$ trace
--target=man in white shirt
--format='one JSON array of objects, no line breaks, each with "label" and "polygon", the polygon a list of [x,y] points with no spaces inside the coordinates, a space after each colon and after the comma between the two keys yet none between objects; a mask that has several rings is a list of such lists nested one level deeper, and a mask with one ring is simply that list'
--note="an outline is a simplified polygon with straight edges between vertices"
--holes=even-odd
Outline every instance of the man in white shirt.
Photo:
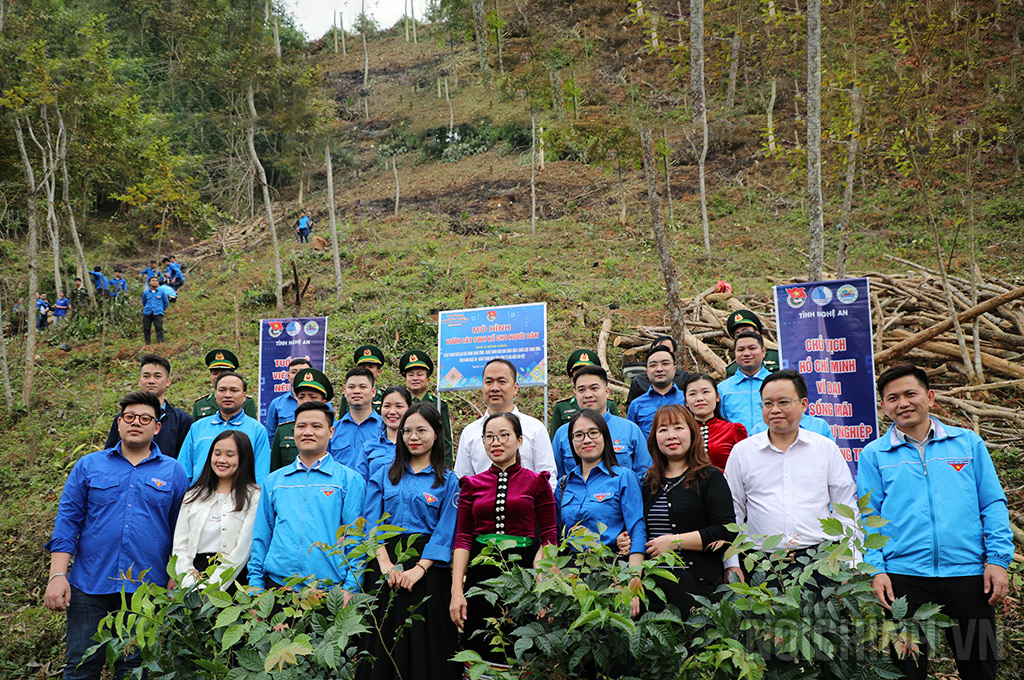
[{"label": "man in white shirt", "polygon": [[843,504],[857,511],[856,487],[850,470],[836,443],[823,436],[800,427],[801,418],[808,405],[806,381],[797,371],[788,369],[766,375],[760,389],[762,414],[768,427],[767,431],[751,436],[735,445],[726,463],[725,473],[732,493],[737,523],[747,525],[747,533],[756,541],[772,535],[782,535],[778,548],[794,551],[806,550],[831,539],[821,528],[820,519],[833,517],[850,526],[856,523],[833,511],[834,504]]},{"label": "man in white shirt", "polygon": [[557,474],[553,451],[548,434],[542,422],[519,411],[514,402],[519,390],[516,366],[506,359],[497,358],[491,360],[485,365],[482,376],[484,400],[487,406],[486,413],[482,417],[466,426],[460,435],[454,470],[459,477],[477,474],[486,470],[492,465],[485,451],[483,440],[483,424],[489,415],[504,412],[514,413],[521,421],[523,432],[523,442],[519,452],[523,466],[535,472],[549,471],[552,488],[556,484]]}]

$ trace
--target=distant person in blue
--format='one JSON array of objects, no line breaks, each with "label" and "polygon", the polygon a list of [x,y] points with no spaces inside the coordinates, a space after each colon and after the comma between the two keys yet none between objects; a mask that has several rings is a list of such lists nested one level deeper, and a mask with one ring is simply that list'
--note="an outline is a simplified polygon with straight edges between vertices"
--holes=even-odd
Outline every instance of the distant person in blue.
[{"label": "distant person in blue", "polygon": [[141,274],[144,285],[148,285],[148,282],[151,277],[157,277],[159,283],[163,281],[163,273],[157,266],[157,261],[153,258],[147,267],[142,270]]},{"label": "distant person in blue", "polygon": [[381,409],[381,416],[383,424],[380,435],[376,440],[370,439],[364,443],[361,458],[366,460],[367,466],[367,480],[371,479],[380,468],[390,467],[395,458],[396,445],[400,437],[400,428],[404,415],[413,403],[413,399],[409,391],[404,386],[392,386],[384,390]]},{"label": "distant person in blue", "polygon": [[364,444],[379,438],[383,424],[381,416],[373,410],[372,400],[375,393],[373,373],[365,367],[357,366],[345,372],[344,395],[349,407],[348,411],[336,422],[329,449],[333,457],[339,462],[353,469],[363,478],[367,478],[368,464],[363,454]]},{"label": "distant person in blue", "polygon": [[177,263],[174,255],[165,256],[162,261],[166,268],[164,276],[167,283],[176,290],[184,284],[185,278],[181,266]]},{"label": "distant person in blue", "polygon": [[98,294],[100,292],[106,293],[109,288],[109,280],[102,271],[102,267],[98,266],[88,272],[92,279],[95,290]]},{"label": "distant person in blue", "polygon": [[669,404],[685,404],[685,395],[674,383],[676,371],[676,355],[666,345],[656,345],[649,350],[645,358],[646,371],[651,387],[631,402],[626,417],[639,426],[646,440],[649,437],[655,413],[662,406]]},{"label": "distant person in blue", "polygon": [[734,356],[738,369],[735,373],[718,384],[718,391],[721,402],[720,407],[722,418],[728,421],[742,424],[748,433],[753,433],[758,423],[763,423],[760,391],[761,385],[770,372],[764,367],[765,349],[763,337],[755,331],[743,331],[735,337]]},{"label": "distant person in blue", "polygon": [[153,276],[148,279],[148,289],[143,292],[142,299],[143,304],[142,317],[144,340],[147,345],[151,343],[151,329],[155,326],[157,343],[164,343],[164,332],[163,323],[166,310],[170,303],[170,300],[165,292],[160,289],[157,277]]},{"label": "distant person in blue", "polygon": [[308,243],[311,230],[311,218],[307,212],[302,212],[298,220],[296,231],[300,243]]},{"label": "distant person in blue", "polygon": [[[105,659],[103,649],[85,659],[102,618],[120,609],[124,592],[130,596],[143,581],[165,588],[170,583],[166,568],[171,551],[173,532],[182,497],[188,487],[188,479],[176,461],[162,454],[152,439],[161,427],[157,416],[161,405],[156,396],[147,392],[133,392],[121,399],[118,426],[121,441],[116,447],[87,454],[77,461],[64,486],[51,539],[45,546],[50,552],[50,573],[44,597],[45,606],[54,611],[67,611],[67,660],[63,677],[68,680],[99,680]],[[142,663],[137,646],[133,652],[114,661],[114,676],[119,679]]]},{"label": "distant person in blue", "polygon": [[270,462],[270,449],[265,427],[242,410],[246,400],[247,383],[242,375],[229,371],[219,374],[214,385],[214,395],[218,409],[215,414],[196,420],[190,428],[177,460],[185,469],[192,483],[201,475],[212,440],[221,432],[228,430],[238,430],[244,432],[249,438],[254,448],[256,481],[261,484],[269,472]]},{"label": "distant person in blue", "polygon": [[[455,680],[461,677],[461,666],[450,660],[457,650],[458,633],[449,615],[448,604],[451,588],[450,565],[458,510],[459,481],[455,473],[445,468],[444,428],[440,414],[432,403],[420,400],[405,412],[399,424],[400,436],[396,443],[393,462],[377,469],[368,482],[364,515],[369,529],[382,523],[403,528],[401,533],[380,543],[365,579],[365,589],[371,589],[383,579],[376,612],[380,618],[380,634],[374,631],[367,645],[376,659],[391,657],[391,663],[364,664],[358,678],[362,680],[429,680],[445,678]],[[412,606],[419,617],[406,630],[405,621]],[[411,550],[403,555],[402,546]]]},{"label": "distant person in blue", "polygon": [[[580,409],[590,409],[600,414],[610,432],[609,442],[616,457],[616,464],[634,473],[638,480],[642,479],[651,465],[652,460],[647,448],[647,443],[639,426],[630,420],[611,414],[607,406],[610,393],[606,371],[601,366],[585,365],[575,369],[573,377],[575,402]],[[574,458],[568,422],[557,429],[552,444],[559,479],[579,464]]]},{"label": "distant person in blue", "polygon": [[36,327],[40,330],[46,329],[48,326],[48,314],[50,310],[50,306],[45,293],[39,293],[36,300],[37,314]]},{"label": "distant person in blue", "polygon": [[65,320],[68,313],[71,307],[71,301],[62,291],[58,291],[57,297],[58,298],[53,308],[54,325],[57,325]]},{"label": "distant person in blue", "polygon": [[[266,418],[264,424],[268,434],[268,442],[272,444],[278,425],[294,420],[294,412],[299,403],[293,389],[289,389],[288,391],[273,399],[268,406]],[[293,384],[295,378],[303,368],[313,368],[311,361],[304,357],[297,357],[289,360],[287,378],[289,387]]]},{"label": "distant person in blue", "polygon": [[359,590],[359,564],[350,564],[347,559],[348,547],[339,555],[329,554],[335,544],[363,514],[366,488],[365,481],[349,468],[338,463],[327,451],[333,431],[334,415],[324,402],[310,401],[296,408],[295,433],[298,456],[293,463],[270,474],[263,483],[254,528],[252,550],[248,566],[250,586],[258,590],[283,587],[286,581],[298,575],[307,584],[310,580],[327,581],[344,589],[344,601],[346,605],[352,593]]},{"label": "distant person in blue", "polygon": [[110,296],[116,298],[122,294],[127,294],[127,282],[123,275],[122,270],[118,268],[114,270],[114,276],[109,281],[109,292]]},{"label": "distant person in blue", "polygon": [[[882,409],[893,424],[890,430],[861,450],[858,465],[857,488],[860,495],[870,493],[867,509],[889,521],[884,527],[868,527],[865,531],[889,537],[884,546],[867,551],[865,561],[877,570],[872,583],[875,595],[887,609],[900,597],[906,598],[909,615],[928,602],[938,604],[955,625],[944,630],[961,679],[995,679],[1001,646],[997,636],[994,606],[1004,602],[1008,589],[1007,569],[1014,558],[1014,543],[1005,494],[984,441],[975,432],[942,423],[930,413],[936,402],[925,370],[903,362],[888,369],[876,381]],[[927,679],[929,647],[923,639],[915,657],[892,659],[908,680]]]},{"label": "distant person in blue", "polygon": [[165,294],[168,298],[169,303],[174,304],[178,298],[177,290],[166,283],[161,283],[158,287],[158,289]]}]

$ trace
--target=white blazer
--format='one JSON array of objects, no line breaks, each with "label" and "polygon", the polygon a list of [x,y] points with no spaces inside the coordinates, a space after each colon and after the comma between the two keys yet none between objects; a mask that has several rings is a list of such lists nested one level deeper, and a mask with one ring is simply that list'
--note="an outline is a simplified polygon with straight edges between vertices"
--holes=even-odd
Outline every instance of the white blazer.
[{"label": "white blazer", "polygon": [[251,550],[254,524],[260,493],[257,487],[251,494],[249,501],[243,511],[235,512],[233,494],[223,500],[215,493],[203,500],[191,502],[182,502],[173,537],[172,555],[177,558],[176,567],[179,586],[188,587],[195,585],[197,580],[193,570],[200,534],[214,505],[221,503],[221,541],[219,553],[221,560],[210,580],[216,583],[222,582],[230,569],[229,579],[233,579],[239,568],[248,562]]}]

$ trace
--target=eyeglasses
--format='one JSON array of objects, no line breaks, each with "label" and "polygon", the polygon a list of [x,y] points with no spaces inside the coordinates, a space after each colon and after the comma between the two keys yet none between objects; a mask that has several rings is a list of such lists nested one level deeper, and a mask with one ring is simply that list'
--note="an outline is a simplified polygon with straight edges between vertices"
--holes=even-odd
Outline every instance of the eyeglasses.
[{"label": "eyeglasses", "polygon": [[508,442],[512,436],[512,432],[505,431],[497,434],[485,434],[483,437],[485,444],[491,444],[497,442],[504,444]]},{"label": "eyeglasses", "polygon": [[126,412],[120,415],[121,420],[127,424],[133,424],[137,422],[141,425],[144,426],[148,425],[154,421],[155,417],[151,415]]},{"label": "eyeglasses", "polygon": [[776,406],[783,410],[787,410],[796,404],[799,403],[798,400],[788,399],[782,399],[777,401],[764,401],[760,403],[762,409],[765,410],[770,411]]},{"label": "eyeglasses", "polygon": [[591,429],[591,430],[575,432],[572,437],[574,442],[581,442],[585,439],[596,441],[603,435],[599,429]]},{"label": "eyeglasses", "polygon": [[419,428],[414,430],[407,428],[401,431],[402,436],[407,439],[415,437],[419,439],[423,439],[426,435],[428,431],[426,428]]}]

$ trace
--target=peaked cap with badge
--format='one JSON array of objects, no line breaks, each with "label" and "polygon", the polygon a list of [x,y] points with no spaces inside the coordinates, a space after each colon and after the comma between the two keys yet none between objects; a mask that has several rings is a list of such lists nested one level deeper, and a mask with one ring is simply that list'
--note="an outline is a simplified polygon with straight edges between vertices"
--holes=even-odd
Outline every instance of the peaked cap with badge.
[{"label": "peaked cap with badge", "polygon": [[321,393],[324,397],[326,402],[332,401],[334,394],[333,386],[331,382],[324,373],[314,368],[303,368],[295,377],[292,384],[295,393],[302,389],[312,389]]},{"label": "peaked cap with badge", "polygon": [[398,367],[401,374],[404,376],[408,370],[415,368],[422,368],[428,371],[428,375],[432,375],[434,371],[434,365],[431,359],[427,353],[421,350],[411,350],[402,355],[399,361]]},{"label": "peaked cap with badge", "polygon": [[239,363],[237,356],[229,350],[225,349],[214,349],[206,354],[205,363],[208,369],[225,369],[233,371],[238,369]]},{"label": "peaked cap with badge", "polygon": [[384,354],[382,350],[374,345],[366,344],[356,348],[353,355],[353,362],[357,365],[369,363],[378,366],[383,366],[385,362]]}]

